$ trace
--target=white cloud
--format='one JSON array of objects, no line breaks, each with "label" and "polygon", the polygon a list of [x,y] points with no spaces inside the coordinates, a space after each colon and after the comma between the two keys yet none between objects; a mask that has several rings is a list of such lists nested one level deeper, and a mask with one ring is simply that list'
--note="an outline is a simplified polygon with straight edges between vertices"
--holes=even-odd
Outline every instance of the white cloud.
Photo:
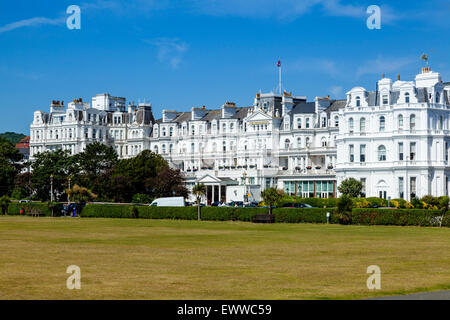
[{"label": "white cloud", "polygon": [[54,19],[42,17],[35,17],[33,18],[27,19],[7,24],[2,27],[0,27],[0,33],[2,33],[10,31],[24,27],[32,27],[44,25],[60,25],[65,23],[65,17],[54,18]]},{"label": "white cloud", "polygon": [[384,58],[380,56],[373,60],[366,61],[366,62],[359,66],[356,72],[356,77],[360,77],[364,75],[379,74],[393,72],[397,72],[404,68],[412,63],[417,62],[418,64],[419,59],[410,57],[394,58]]},{"label": "white cloud", "polygon": [[332,95],[332,98],[337,99],[335,98],[340,98],[343,94],[343,87],[341,86],[334,86],[329,89]]},{"label": "white cloud", "polygon": [[161,37],[163,38],[157,38],[150,40],[144,40],[145,42],[157,47],[157,58],[159,62],[165,63],[169,63],[171,67],[175,69],[179,66],[182,61],[183,55],[188,49],[188,45],[184,42],[177,38],[167,38]]}]

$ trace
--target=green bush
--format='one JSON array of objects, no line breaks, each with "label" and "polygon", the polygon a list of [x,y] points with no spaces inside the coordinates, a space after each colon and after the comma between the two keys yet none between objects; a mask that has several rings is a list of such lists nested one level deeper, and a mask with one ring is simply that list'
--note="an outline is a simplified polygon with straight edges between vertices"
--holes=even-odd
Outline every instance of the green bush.
[{"label": "green bush", "polygon": [[354,209],[352,212],[352,224],[369,225],[387,225],[410,226],[439,226],[439,217],[443,215],[440,211],[436,210],[406,209],[378,209],[372,208],[370,209]]},{"label": "green bush", "polygon": [[[48,203],[21,203],[13,202],[15,203],[10,203],[8,207],[8,214],[11,215],[20,215],[20,209],[24,209],[24,214],[30,213],[33,209],[42,211],[43,215],[48,217],[52,216],[52,214],[51,207],[50,209]],[[62,203],[53,203],[54,207],[53,208],[55,216],[57,216],[61,215],[61,212],[63,205]]]},{"label": "green bush", "polygon": [[333,198],[303,198],[296,196],[286,196],[288,195],[284,196],[282,200],[277,203],[277,207],[282,207],[284,204],[289,203],[305,203],[317,208],[332,208],[336,207],[337,201],[337,199]]},{"label": "green bush", "polygon": [[387,207],[388,205],[388,203],[386,199],[379,198],[375,197],[370,197],[365,199],[369,202],[371,208],[372,207],[376,206],[379,207]]},{"label": "green bush", "polygon": [[331,215],[334,211],[333,209],[329,209],[319,208],[315,209],[299,208],[278,208],[274,210],[275,222],[290,223],[327,223],[326,213],[330,212]]}]

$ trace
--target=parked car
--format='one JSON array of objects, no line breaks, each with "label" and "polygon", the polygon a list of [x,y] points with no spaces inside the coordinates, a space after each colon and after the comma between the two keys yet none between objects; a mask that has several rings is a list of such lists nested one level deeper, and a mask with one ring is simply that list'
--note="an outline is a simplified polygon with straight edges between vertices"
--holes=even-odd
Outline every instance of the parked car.
[{"label": "parked car", "polygon": [[168,207],[184,207],[185,205],[185,201],[183,197],[169,197],[167,198],[159,198],[154,200],[149,206]]},{"label": "parked car", "polygon": [[252,202],[245,204],[244,207],[258,207],[258,203],[256,202]]},{"label": "parked car", "polygon": [[283,208],[315,208],[311,206],[312,205],[301,203],[285,203],[283,206]]},{"label": "parked car", "polygon": [[30,200],[20,200],[19,203],[30,203]]},{"label": "parked car", "polygon": [[229,203],[228,206],[233,207],[244,207],[244,202],[242,201],[233,201]]}]

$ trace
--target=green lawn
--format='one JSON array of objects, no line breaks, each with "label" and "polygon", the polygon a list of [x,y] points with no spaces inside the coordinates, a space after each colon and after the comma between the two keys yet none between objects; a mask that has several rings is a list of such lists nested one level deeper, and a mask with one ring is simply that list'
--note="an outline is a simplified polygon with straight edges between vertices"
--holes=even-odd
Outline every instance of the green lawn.
[{"label": "green lawn", "polygon": [[[450,228],[382,227],[294,224],[259,225],[239,222],[216,222],[98,219],[2,217],[0,221],[0,299],[326,299],[359,298],[443,289],[450,289]],[[382,272],[382,290],[375,292],[368,290],[366,286],[368,265],[379,265]],[[82,290],[67,290],[66,285],[66,268],[70,265],[77,265],[81,268]]]}]

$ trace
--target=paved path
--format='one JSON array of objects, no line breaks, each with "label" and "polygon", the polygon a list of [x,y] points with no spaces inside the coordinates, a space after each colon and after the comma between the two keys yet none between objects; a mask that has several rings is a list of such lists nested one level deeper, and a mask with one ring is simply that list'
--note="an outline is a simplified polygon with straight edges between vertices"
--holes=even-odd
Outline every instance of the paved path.
[{"label": "paved path", "polygon": [[441,291],[429,292],[412,294],[408,295],[398,296],[392,296],[376,298],[372,299],[374,300],[450,300],[450,290],[446,291]]}]

